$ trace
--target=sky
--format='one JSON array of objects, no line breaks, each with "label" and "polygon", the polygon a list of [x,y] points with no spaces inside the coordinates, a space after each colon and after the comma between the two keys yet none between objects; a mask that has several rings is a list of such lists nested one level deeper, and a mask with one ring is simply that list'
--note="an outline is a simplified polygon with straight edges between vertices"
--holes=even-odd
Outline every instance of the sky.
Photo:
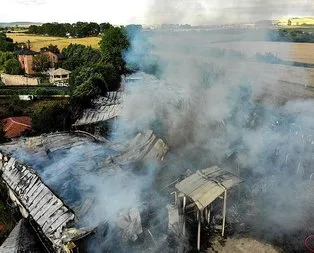
[{"label": "sky", "polygon": [[109,22],[116,25],[133,23],[144,24],[179,23],[188,23],[194,25],[201,24],[224,23],[254,21],[264,19],[273,19],[291,16],[310,16],[314,14],[314,0],[204,0],[98,0],[1,0],[0,17],[0,22],[13,22],[20,21],[43,22],[67,22],[71,23],[79,21],[93,22]]}]

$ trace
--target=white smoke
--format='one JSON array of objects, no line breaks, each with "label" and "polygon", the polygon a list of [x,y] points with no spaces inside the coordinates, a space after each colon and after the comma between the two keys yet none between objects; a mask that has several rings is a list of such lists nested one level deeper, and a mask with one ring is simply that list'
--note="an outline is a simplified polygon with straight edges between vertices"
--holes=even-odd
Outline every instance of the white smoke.
[{"label": "white smoke", "polygon": [[289,0],[278,0],[280,1],[262,0],[258,1],[252,0],[240,0],[236,1],[222,0],[214,0],[210,1],[204,0],[177,0],[175,1],[160,0],[156,1],[153,1],[146,16],[146,24],[161,24],[165,23],[178,24],[183,24],[202,25],[234,23],[247,22],[270,19],[277,19],[286,16],[297,16],[312,15],[314,8],[313,2],[308,0],[299,0],[295,1]]},{"label": "white smoke", "polygon": [[[215,164],[227,166],[226,161],[235,153],[236,159],[228,168],[248,181],[242,185],[240,202],[246,207],[241,214],[253,228],[246,232],[283,245],[286,235],[292,243],[286,245],[286,250],[303,250],[302,242],[308,232],[313,230],[308,223],[313,217],[310,213],[314,206],[309,179],[314,170],[313,164],[314,142],[314,100],[308,96],[306,87],[293,83],[296,78],[293,73],[300,72],[303,85],[311,82],[307,77],[307,72],[287,66],[264,64],[244,60],[234,54],[215,55],[210,42],[239,40],[240,35],[231,31],[205,32],[192,30],[188,32],[151,32],[146,34],[148,38],[142,42],[150,41],[152,50],[142,53],[131,51],[127,57],[134,64],[137,55],[140,68],[144,70],[156,69],[157,78],[144,75],[142,81],[127,86],[127,94],[122,118],[124,131],[130,133],[151,128],[162,136],[173,149],[166,160],[165,179],[169,176],[175,177],[188,168],[194,170]],[[158,1],[154,10],[157,17],[163,17],[163,8],[169,12],[169,17],[179,18],[175,21],[167,20],[165,22],[184,23],[184,19],[197,4],[184,9],[184,3]],[[263,15],[258,9],[264,7],[264,11],[269,11],[269,15],[277,15],[281,6],[292,8],[294,4],[278,3],[274,4],[261,1],[257,4],[244,6],[244,2],[238,3],[244,7],[237,10],[236,3],[230,5],[236,9],[238,17],[242,10],[246,10],[248,15],[254,15],[254,11]],[[249,217],[248,202],[252,204],[257,211],[254,216]],[[243,32],[242,37],[254,44],[255,38],[250,37],[252,33]],[[303,1],[302,7],[310,7],[311,3]],[[286,47],[286,57],[291,59],[289,48]],[[137,49],[148,46],[139,46],[140,41],[136,39]],[[155,68],[145,66],[145,63],[155,65]],[[231,9],[225,12],[232,16]],[[259,34],[260,38],[265,38],[265,34]],[[221,9],[226,8],[222,2]],[[298,232],[298,237],[292,238]]]}]

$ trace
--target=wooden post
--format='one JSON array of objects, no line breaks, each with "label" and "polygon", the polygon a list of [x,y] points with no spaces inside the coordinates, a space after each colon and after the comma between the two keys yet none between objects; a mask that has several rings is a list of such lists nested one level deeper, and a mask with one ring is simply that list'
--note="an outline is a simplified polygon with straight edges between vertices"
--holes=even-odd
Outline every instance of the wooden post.
[{"label": "wooden post", "polygon": [[224,194],[224,198],[223,211],[223,215],[222,213],[223,217],[222,232],[222,236],[224,236],[225,229],[226,213],[227,196],[227,191],[225,188]]},{"label": "wooden post", "polygon": [[201,227],[201,212],[199,209],[198,214],[198,225],[197,240],[197,248],[199,252],[200,250],[200,243]]}]

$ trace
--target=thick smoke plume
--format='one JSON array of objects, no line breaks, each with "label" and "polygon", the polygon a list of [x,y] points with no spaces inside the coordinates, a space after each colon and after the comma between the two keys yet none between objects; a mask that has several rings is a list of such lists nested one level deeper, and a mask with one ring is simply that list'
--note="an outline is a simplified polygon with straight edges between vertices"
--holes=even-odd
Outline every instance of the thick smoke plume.
[{"label": "thick smoke plume", "polygon": [[[138,60],[139,66],[145,71],[153,69],[158,78],[148,75],[142,74],[142,80],[128,85],[121,127],[128,134],[151,128],[161,135],[168,142],[172,149],[166,162],[163,179],[167,181],[188,169],[194,170],[204,168],[214,164],[224,166],[247,181],[242,186],[238,205],[234,207],[250,229],[243,230],[248,234],[262,238],[286,247],[286,251],[303,250],[303,239],[314,230],[311,211],[314,207],[312,178],[314,171],[313,163],[314,143],[314,100],[295,99],[293,94],[294,86],[287,86],[282,82],[283,72],[272,72],[272,65],[241,61],[233,51],[217,56],[210,42],[231,39],[233,35],[227,32],[212,33],[197,31],[188,32],[154,32],[146,33],[147,37],[141,47],[139,38],[134,40],[134,49],[126,56],[132,65]],[[238,11],[243,10],[250,15],[261,15],[268,10],[273,10],[270,15],[278,15],[280,6],[294,7],[286,2],[271,4],[264,0],[254,4],[242,1],[239,6],[246,4],[247,8],[236,8],[234,3],[227,13],[231,13],[232,7]],[[181,23],[191,10],[187,11],[177,2],[157,1],[156,16],[163,16],[157,11],[167,10],[166,17],[173,17],[176,21],[166,19],[166,22]],[[151,51],[139,52],[140,48],[148,48],[145,44],[149,40]],[[248,33],[243,36],[247,41],[254,40]],[[290,95],[282,101],[281,95],[288,91]],[[191,8],[201,6],[204,2],[198,1]],[[310,7],[311,3],[304,1],[302,7]],[[224,9],[225,5],[219,4],[220,9]],[[143,67],[143,63],[151,65]]]}]

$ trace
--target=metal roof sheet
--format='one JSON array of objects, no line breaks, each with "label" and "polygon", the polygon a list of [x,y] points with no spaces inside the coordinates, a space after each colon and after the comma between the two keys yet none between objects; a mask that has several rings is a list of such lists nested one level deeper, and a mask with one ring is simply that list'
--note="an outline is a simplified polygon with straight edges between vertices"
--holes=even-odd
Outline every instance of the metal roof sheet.
[{"label": "metal roof sheet", "polygon": [[[66,227],[69,221],[73,221],[75,217],[73,211],[68,208],[42,181],[35,171],[31,168],[21,163],[14,158],[0,152],[0,160],[5,159],[9,161],[0,163],[1,178],[10,188],[16,196],[22,205],[32,217],[38,225],[42,227],[45,235],[51,242],[54,245],[60,245],[61,241],[61,234],[64,227]],[[48,211],[46,207],[52,206]],[[51,206],[51,203],[55,204]]]},{"label": "metal roof sheet", "polygon": [[224,189],[229,189],[243,181],[241,179],[231,173],[216,166],[211,167],[200,171],[198,171],[175,185],[176,189],[184,194],[193,200],[196,204],[199,209],[202,210],[211,203],[219,196],[224,192]]},{"label": "metal roof sheet", "polygon": [[84,111],[82,117],[77,120],[74,125],[75,126],[85,125],[98,123],[99,122],[104,122],[108,120],[116,117],[120,115],[122,111],[123,107],[122,100],[123,102],[122,93],[120,92],[108,92],[106,96],[107,97],[101,97],[97,99],[93,100],[93,102],[94,108],[89,108]]}]

